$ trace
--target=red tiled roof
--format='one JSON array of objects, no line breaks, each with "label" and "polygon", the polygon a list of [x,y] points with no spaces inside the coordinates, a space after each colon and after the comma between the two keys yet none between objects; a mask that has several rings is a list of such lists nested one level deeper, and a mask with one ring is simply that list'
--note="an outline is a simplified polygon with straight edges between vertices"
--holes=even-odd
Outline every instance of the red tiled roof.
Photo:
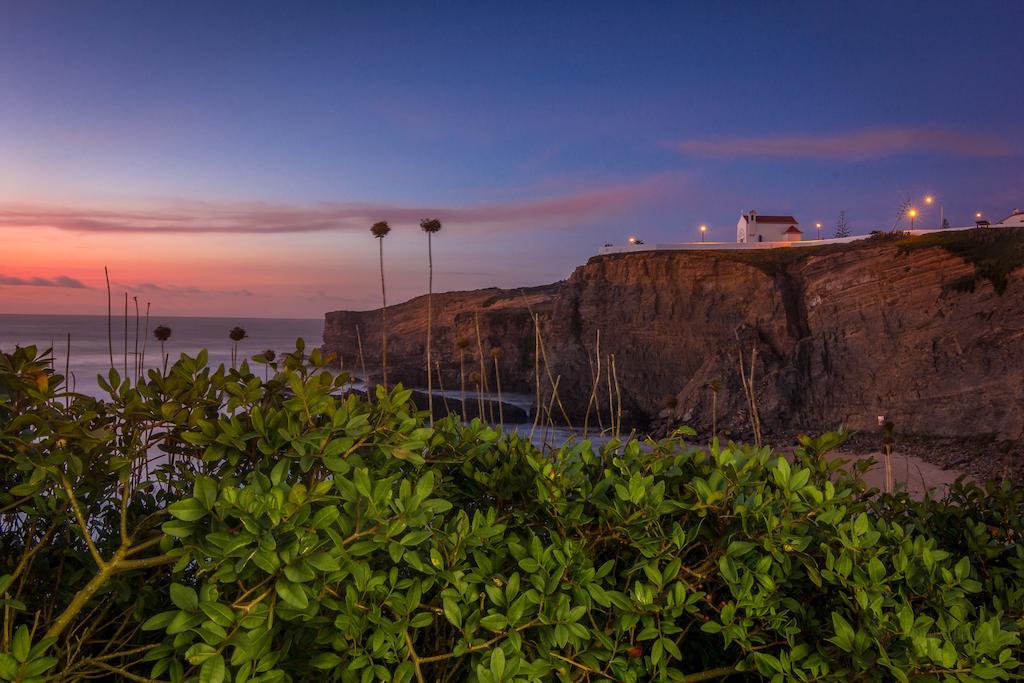
[{"label": "red tiled roof", "polygon": [[791,225],[785,232],[785,234],[802,234],[802,231],[798,229],[795,225]]},{"label": "red tiled roof", "polygon": [[[775,215],[758,215],[756,217],[756,223],[799,223],[793,216]],[[750,218],[749,215],[742,216],[749,222]]]}]

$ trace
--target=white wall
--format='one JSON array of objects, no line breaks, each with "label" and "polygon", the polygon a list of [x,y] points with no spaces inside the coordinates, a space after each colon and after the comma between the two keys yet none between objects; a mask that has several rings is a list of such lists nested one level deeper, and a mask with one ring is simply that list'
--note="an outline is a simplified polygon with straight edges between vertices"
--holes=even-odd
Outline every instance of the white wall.
[{"label": "white wall", "polygon": [[[799,223],[764,223],[757,221],[752,225],[748,225],[747,221],[742,214],[737,224],[737,243],[758,243],[758,237],[761,236],[762,242],[771,242],[790,241],[785,232],[791,225],[796,225],[799,229]],[[794,241],[802,240],[802,235],[795,235]]]}]

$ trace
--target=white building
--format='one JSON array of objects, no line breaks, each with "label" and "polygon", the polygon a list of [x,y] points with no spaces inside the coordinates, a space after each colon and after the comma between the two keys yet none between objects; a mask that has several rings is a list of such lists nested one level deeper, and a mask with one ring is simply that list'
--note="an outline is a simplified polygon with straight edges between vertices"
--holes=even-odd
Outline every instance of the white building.
[{"label": "white building", "polygon": [[1000,222],[1001,225],[1010,226],[1024,226],[1024,210],[1018,209],[1014,209],[1012,213],[1001,221]]},{"label": "white building", "polygon": [[802,232],[799,228],[799,223],[793,216],[777,215],[760,215],[752,210],[745,214],[741,214],[737,227],[737,242],[742,243],[765,242],[791,242],[802,241]]}]

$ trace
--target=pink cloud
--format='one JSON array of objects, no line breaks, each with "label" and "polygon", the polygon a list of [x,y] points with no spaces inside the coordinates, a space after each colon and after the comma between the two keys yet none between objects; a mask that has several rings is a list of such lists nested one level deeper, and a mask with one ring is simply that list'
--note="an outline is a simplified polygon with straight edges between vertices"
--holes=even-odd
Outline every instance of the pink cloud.
[{"label": "pink cloud", "polygon": [[994,136],[923,127],[875,128],[828,134],[810,134],[724,137],[708,139],[693,139],[666,143],[670,147],[687,154],[716,158],[747,157],[776,157],[834,159],[858,161],[909,153],[933,153],[969,157],[993,157],[1010,155],[1014,152],[1006,141]]},{"label": "pink cloud", "polygon": [[444,222],[446,228],[484,230],[494,230],[511,226],[541,229],[576,225],[595,216],[623,210],[641,201],[670,192],[680,179],[671,175],[659,175],[637,181],[620,183],[536,200],[473,203],[460,206],[402,206],[379,203],[337,202],[304,206],[257,203],[179,202],[172,206],[146,211],[77,207],[59,207],[34,204],[0,204],[0,227],[46,227],[82,233],[204,233],[252,234],[363,231],[376,220],[384,219],[396,224],[416,224],[425,216],[436,217]]},{"label": "pink cloud", "polygon": [[21,286],[84,289],[88,288],[85,284],[78,280],[64,275],[59,275],[53,278],[35,277],[24,278],[0,274],[0,286]]}]

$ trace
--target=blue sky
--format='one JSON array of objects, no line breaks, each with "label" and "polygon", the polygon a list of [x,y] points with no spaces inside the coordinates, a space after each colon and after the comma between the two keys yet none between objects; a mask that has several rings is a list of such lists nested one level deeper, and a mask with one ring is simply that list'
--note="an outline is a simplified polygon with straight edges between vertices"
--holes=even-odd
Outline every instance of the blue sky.
[{"label": "blue sky", "polygon": [[[150,280],[165,291],[186,292],[184,277],[199,260],[217,273],[205,299],[168,298],[168,311],[287,313],[297,306],[312,317],[329,308],[374,306],[369,218],[391,219],[396,229],[387,240],[396,300],[422,292],[422,240],[414,217],[433,213],[449,219],[437,243],[440,288],[533,284],[563,277],[601,245],[635,233],[652,242],[694,239],[700,222],[711,225],[710,239],[731,240],[740,210],[793,213],[806,225],[831,225],[844,209],[857,233],[890,225],[901,200],[936,194],[954,224],[965,224],[978,209],[997,217],[1024,203],[1024,51],[1024,3],[913,3],[527,3],[495,9],[483,3],[3,3],[0,42],[0,232],[10,243],[28,232],[51,234],[49,252],[23,245],[18,262],[0,266],[7,279],[73,277],[87,286],[76,292],[11,286],[0,289],[0,308],[86,306],[105,253],[127,289]],[[227,295],[253,275],[260,304]],[[166,266],[136,256],[143,246],[165,253]],[[53,255],[62,234],[80,248]]]}]

